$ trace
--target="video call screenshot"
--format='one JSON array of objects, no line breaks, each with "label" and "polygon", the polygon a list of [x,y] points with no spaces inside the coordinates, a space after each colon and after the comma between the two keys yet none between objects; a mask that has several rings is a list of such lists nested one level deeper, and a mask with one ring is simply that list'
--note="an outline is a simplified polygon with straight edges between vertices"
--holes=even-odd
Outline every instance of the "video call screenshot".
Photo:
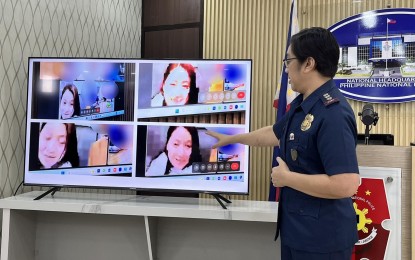
[{"label": "video call screenshot", "polygon": [[60,119],[91,120],[103,118],[115,117],[118,115],[122,115],[126,112],[124,86],[127,84],[135,84],[124,77],[126,65],[136,65],[130,64],[110,62],[82,62],[49,61],[45,62],[34,62],[32,65],[31,76],[32,90],[32,119]]},{"label": "video call screenshot", "polygon": [[[206,134],[206,130],[231,135],[249,132],[251,60],[230,61],[224,60],[198,60],[192,61],[88,59],[29,58],[28,112],[26,138],[25,183],[35,185],[81,186],[166,190],[190,190],[209,192],[248,193],[249,148],[237,143],[213,149],[216,139]],[[162,122],[154,122],[151,118],[169,116],[235,112],[242,111],[247,119],[243,124],[225,124]]]},{"label": "video call screenshot", "polygon": [[139,85],[138,108],[140,112],[137,118],[158,117],[162,116],[213,113],[222,113],[240,111],[246,111],[247,92],[250,88],[250,67],[246,64],[225,64],[217,61],[213,62],[171,63],[164,61],[158,61],[139,64],[139,76],[138,74]]}]

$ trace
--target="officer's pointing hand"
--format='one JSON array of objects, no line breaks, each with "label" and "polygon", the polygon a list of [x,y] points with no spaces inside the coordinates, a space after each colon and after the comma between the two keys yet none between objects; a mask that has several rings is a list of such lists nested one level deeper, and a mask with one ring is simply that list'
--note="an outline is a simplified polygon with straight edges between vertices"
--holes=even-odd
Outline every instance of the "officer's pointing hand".
[{"label": "officer's pointing hand", "polygon": [[282,187],[286,186],[286,179],[288,176],[286,175],[290,173],[290,171],[286,163],[279,157],[277,157],[278,166],[272,168],[271,179],[274,187]]},{"label": "officer's pointing hand", "polygon": [[222,134],[212,131],[206,131],[206,134],[213,137],[217,139],[217,143],[215,143],[212,147],[213,149],[216,148],[230,144],[229,137],[231,136],[223,134]]}]

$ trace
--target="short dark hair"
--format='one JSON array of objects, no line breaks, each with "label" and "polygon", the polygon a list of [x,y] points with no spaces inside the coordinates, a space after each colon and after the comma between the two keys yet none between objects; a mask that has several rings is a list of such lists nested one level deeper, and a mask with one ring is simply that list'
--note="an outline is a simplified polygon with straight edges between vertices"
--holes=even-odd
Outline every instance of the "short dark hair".
[{"label": "short dark hair", "polygon": [[316,62],[316,68],[319,73],[325,76],[333,78],[336,75],[340,52],[338,44],[334,36],[329,30],[319,27],[311,27],[300,31],[300,32],[292,36],[290,44],[291,45],[291,49],[296,58],[302,63],[309,57],[312,57]]}]

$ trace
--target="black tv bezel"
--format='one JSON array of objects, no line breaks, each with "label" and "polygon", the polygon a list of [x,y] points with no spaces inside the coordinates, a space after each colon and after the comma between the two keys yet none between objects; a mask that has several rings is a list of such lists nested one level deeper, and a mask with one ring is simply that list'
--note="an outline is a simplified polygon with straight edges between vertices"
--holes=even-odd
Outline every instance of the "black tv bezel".
[{"label": "black tv bezel", "polygon": [[[27,70],[26,116],[25,129],[25,135],[24,142],[25,146],[24,161],[23,182],[23,186],[45,187],[52,188],[56,187],[59,188],[75,188],[98,189],[123,190],[141,191],[145,192],[176,193],[195,194],[193,193],[212,194],[241,195],[250,195],[250,178],[247,179],[247,192],[213,191],[205,190],[173,189],[169,189],[134,187],[106,186],[73,185],[65,185],[30,183],[26,182],[26,157],[27,135],[27,126],[30,122],[30,118],[28,114],[29,96],[29,89],[32,82],[29,81],[30,68],[31,60],[39,59],[58,60],[102,60],[133,61],[191,61],[195,62],[200,61],[224,61],[228,62],[235,61],[248,61],[250,64],[250,75],[249,104],[249,119],[251,118],[252,112],[252,79],[253,71],[252,66],[253,62],[252,59],[178,59],[174,58],[158,59],[130,58],[113,58],[91,57],[47,57],[32,56],[28,57]],[[251,149],[248,145],[248,152],[247,157],[248,159],[247,176],[250,177],[251,165],[249,162],[251,153]],[[200,113],[200,115],[205,115],[227,113],[228,111],[218,112],[212,113]],[[248,131],[251,131],[251,120],[248,124]],[[190,114],[188,115],[179,115],[182,116],[190,116],[195,114]],[[138,118],[134,118],[135,122]]]}]

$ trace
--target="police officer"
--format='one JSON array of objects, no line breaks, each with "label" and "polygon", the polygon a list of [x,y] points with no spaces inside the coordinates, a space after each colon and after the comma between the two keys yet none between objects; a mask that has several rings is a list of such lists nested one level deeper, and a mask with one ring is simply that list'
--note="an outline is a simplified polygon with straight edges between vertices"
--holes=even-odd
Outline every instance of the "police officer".
[{"label": "police officer", "polygon": [[253,146],[280,146],[281,154],[277,159],[279,166],[272,168],[272,182],[275,187],[281,187],[278,224],[281,240],[281,259],[306,260],[327,260],[331,259],[342,260],[350,260],[354,245],[358,240],[356,215],[351,198],[358,188],[359,182],[358,166],[356,152],[357,128],[354,114],[349,104],[336,87],[333,78],[336,72],[339,58],[339,47],[333,35],[326,29],[314,27],[301,31],[292,37],[284,60],[292,89],[300,94],[291,104],[291,108],[279,122],[272,126],[265,127],[249,133],[231,136],[212,132],[207,133],[219,140],[214,147],[222,146],[232,143],[241,143]]}]

